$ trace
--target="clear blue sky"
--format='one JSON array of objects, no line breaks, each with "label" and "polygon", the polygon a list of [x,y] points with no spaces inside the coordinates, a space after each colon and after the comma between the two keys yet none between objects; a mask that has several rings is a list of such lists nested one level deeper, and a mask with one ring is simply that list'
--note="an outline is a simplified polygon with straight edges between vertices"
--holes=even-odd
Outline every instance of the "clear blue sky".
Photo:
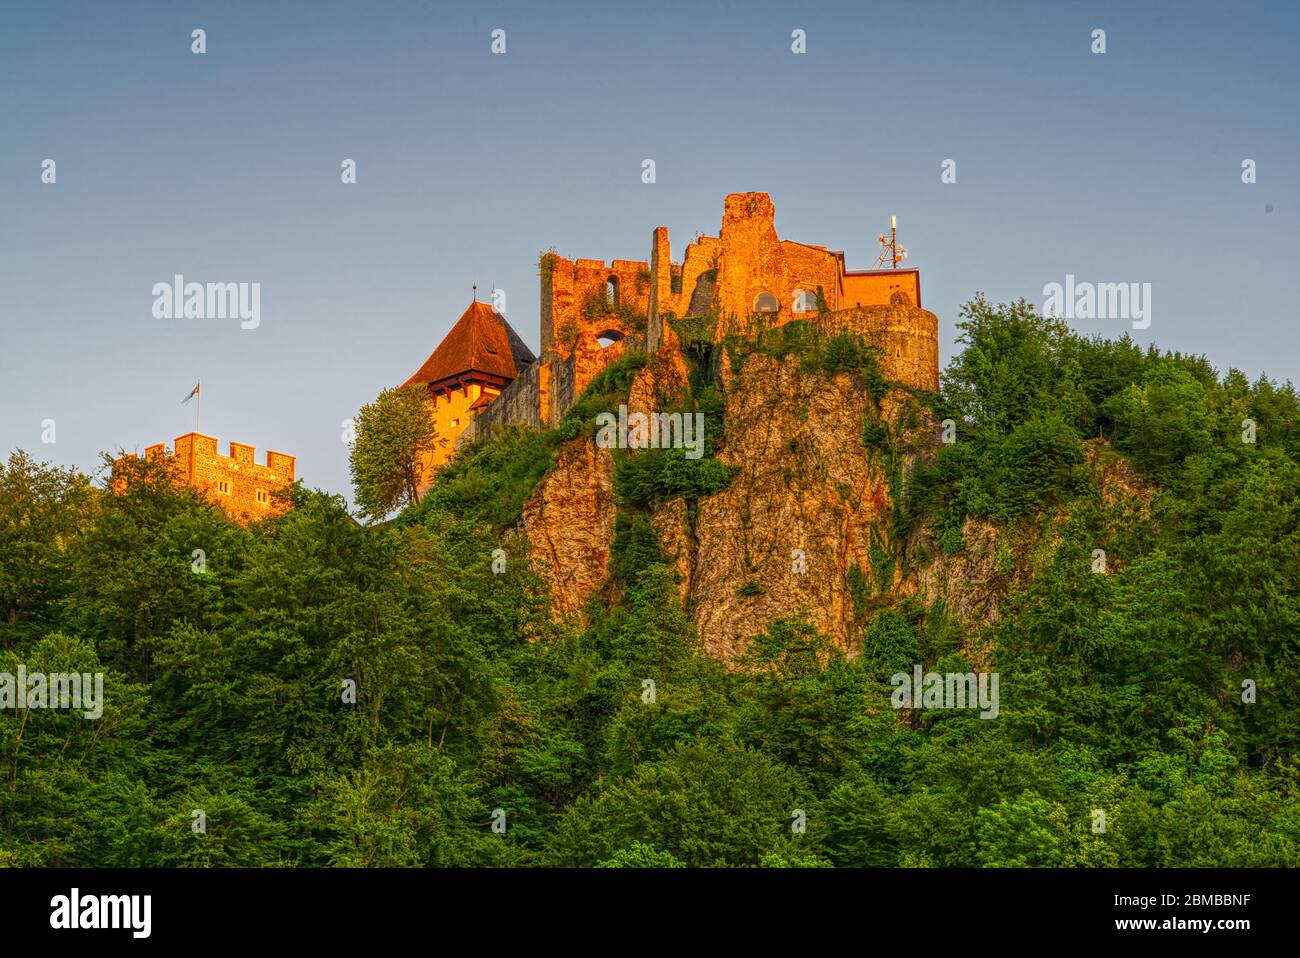
[{"label": "clear blue sky", "polygon": [[[1152,324],[1136,341],[1206,355],[1219,368],[1300,380],[1300,340],[1294,335],[1300,291],[1300,3],[737,2],[644,3],[18,2],[3,0],[0,20],[0,446],[90,470],[100,451],[170,440],[193,427],[193,410],[179,401],[202,379],[204,432],[294,454],[308,486],[351,493],[339,421],[417,368],[467,305],[471,284],[507,291],[510,322],[538,348],[538,252],[553,246],[565,257],[647,259],[652,227],[669,226],[675,257],[698,230],[716,235],[725,193],[759,189],[773,195],[781,236],[845,250],[851,269],[872,266],[891,213],[923,279],[924,304],[939,315],[943,362],[951,356],[959,305],[975,295],[1040,302],[1046,282],[1151,282]],[[242,331],[236,321],[154,319],[151,288],[179,273],[192,280],[261,283],[261,327]],[[1081,331],[1121,335],[1127,322],[1075,321]],[[342,159],[358,161],[358,185],[340,184]],[[1241,184],[1242,159],[1258,162],[1258,184]],[[506,29],[507,54],[490,53],[490,31]],[[57,184],[39,182],[44,158],[57,160]],[[1092,29],[1107,30],[1107,53],[1090,53]],[[792,29],[806,30],[808,53],[790,53]],[[190,33],[206,29],[208,53],[192,55]],[[642,159],[657,161],[657,184],[641,183]],[[957,183],[940,183],[940,163],[956,160]],[[56,420],[57,443],[41,444],[43,419]]]}]

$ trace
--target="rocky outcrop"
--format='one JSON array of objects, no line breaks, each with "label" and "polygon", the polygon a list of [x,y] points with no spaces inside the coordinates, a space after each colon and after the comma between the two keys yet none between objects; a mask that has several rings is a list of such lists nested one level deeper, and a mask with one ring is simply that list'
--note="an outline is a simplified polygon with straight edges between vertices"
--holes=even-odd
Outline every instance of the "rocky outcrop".
[{"label": "rocky outcrop", "polygon": [[[680,596],[707,653],[730,664],[773,618],[801,613],[852,655],[860,652],[863,626],[874,609],[913,595],[927,606],[941,600],[949,612],[971,623],[992,623],[1009,577],[1007,548],[993,525],[968,520],[963,529],[964,549],[946,556],[922,524],[903,542],[892,541],[894,509],[890,477],[902,491],[917,457],[939,442],[939,426],[904,393],[890,391],[877,405],[864,384],[849,374],[830,376],[805,370],[795,355],[779,361],[756,351],[735,371],[725,359],[718,368],[726,398],[725,435],[718,458],[736,471],[728,488],[690,504],[678,496],[657,503],[651,516],[665,556],[678,575]],[[610,595],[609,561],[617,509],[613,492],[611,455],[584,436],[561,446],[556,463],[525,503],[522,525],[535,566],[550,583],[557,614],[580,613],[594,594]],[[689,371],[676,347],[658,350],[635,376],[627,402],[630,412],[660,410],[680,400],[689,386]],[[875,423],[876,440],[862,438],[868,422]],[[881,422],[888,425],[889,442],[882,441]]]},{"label": "rocky outcrop", "polygon": [[962,527],[963,550],[950,555],[943,553],[937,540],[924,529],[915,530],[908,544],[909,554],[926,556],[927,560],[916,565],[914,574],[899,583],[898,597],[918,595],[926,608],[941,600],[949,612],[968,622],[990,624],[997,619],[997,600],[1005,590],[1006,574],[1011,570],[999,567],[999,532],[991,523],[967,518]]},{"label": "rocky outcrop", "polygon": [[696,544],[686,501],[679,496],[669,500],[656,510],[653,519],[665,557],[676,573],[679,581],[679,598],[684,607],[689,607],[692,584],[696,562]]},{"label": "rocky outcrop", "polygon": [[1150,505],[1156,491],[1155,487],[1141,477],[1133,468],[1127,459],[1116,452],[1109,441],[1102,439],[1092,439],[1083,443],[1086,462],[1094,474],[1101,491],[1102,503],[1107,506],[1123,505],[1142,518],[1149,516]]},{"label": "rocky outcrop", "polygon": [[640,412],[646,414],[662,411],[673,405],[687,391],[689,384],[689,374],[680,350],[680,340],[671,326],[665,326],[661,336],[662,348],[650,355],[647,364],[635,375],[627,403],[629,414]]},{"label": "rocky outcrop", "polygon": [[[857,564],[867,578],[885,571],[871,569],[872,540],[886,547],[892,507],[878,453],[863,446],[861,435],[871,398],[848,374],[829,379],[803,371],[795,356],[781,362],[757,354],[749,356],[738,376],[729,376],[723,462],[739,470],[727,490],[699,500],[689,554],[689,591],[691,614],[708,653],[731,661],[771,618],[805,610],[815,626],[851,650],[856,645],[848,569]],[[682,549],[674,549],[680,566]]]},{"label": "rocky outcrop", "polygon": [[560,616],[580,612],[591,595],[603,585],[607,576],[616,512],[612,483],[612,463],[609,451],[597,448],[591,440],[579,438],[561,446],[554,465],[529,496],[523,507],[522,526],[535,569],[548,581],[555,610]]}]

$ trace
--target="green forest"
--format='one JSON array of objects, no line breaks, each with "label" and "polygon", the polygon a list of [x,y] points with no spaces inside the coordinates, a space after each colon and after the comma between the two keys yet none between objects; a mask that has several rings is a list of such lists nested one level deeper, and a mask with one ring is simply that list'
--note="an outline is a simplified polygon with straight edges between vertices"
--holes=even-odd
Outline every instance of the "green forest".
[{"label": "green forest", "polygon": [[[294,487],[291,512],[244,527],[171,478],[163,462],[128,459],[122,487],[14,451],[0,473],[0,671],[105,673],[102,718],[60,709],[0,708],[0,864],[13,866],[498,867],[1115,867],[1300,866],[1300,403],[1292,386],[1217,371],[1205,358],[1079,335],[1022,302],[1000,305],[977,298],[965,307],[941,395],[912,396],[914,413],[955,424],[955,437],[893,475],[895,542],[922,526],[953,556],[971,519],[1000,529],[1005,590],[995,623],[974,626],[940,604],[893,597],[862,580],[861,652],[850,657],[797,613],[771,621],[736,669],[704,656],[648,517],[660,496],[704,497],[729,482],[715,449],[694,463],[655,449],[620,456],[614,482],[621,503],[611,557],[615,602],[592,602],[583,621],[558,621],[512,527],[558,448],[627,396],[637,357],[610,366],[552,431],[505,430],[460,452],[424,499],[385,523],[359,524],[341,497]],[[900,712],[891,703],[890,674],[906,670],[969,671],[977,648],[1002,678],[998,718],[960,710]],[[870,356],[843,339],[806,347],[794,327],[779,340],[725,346],[802,354],[829,377],[846,374],[884,390]],[[726,394],[705,359],[720,345],[681,337],[693,363],[691,407],[707,414],[716,441]],[[895,466],[904,459],[903,425],[867,417],[860,439]],[[1133,495],[1108,495],[1096,463],[1123,475]]]}]

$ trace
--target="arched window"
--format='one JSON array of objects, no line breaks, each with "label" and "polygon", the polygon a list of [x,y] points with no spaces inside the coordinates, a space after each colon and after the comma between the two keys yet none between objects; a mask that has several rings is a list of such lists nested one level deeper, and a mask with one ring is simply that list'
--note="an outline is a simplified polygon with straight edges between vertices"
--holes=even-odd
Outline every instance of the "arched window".
[{"label": "arched window", "polygon": [[811,312],[817,311],[817,295],[815,291],[804,288],[798,288],[793,291],[793,298],[792,311],[796,313]]},{"label": "arched window", "polygon": [[754,301],[754,312],[759,313],[778,313],[780,308],[779,302],[774,294],[765,291],[758,294]]},{"label": "arched window", "polygon": [[617,330],[612,329],[608,329],[597,334],[597,340],[602,349],[606,348],[623,339],[624,335]]},{"label": "arched window", "polygon": [[609,305],[615,306],[619,305],[619,284],[617,276],[610,276],[607,281],[606,288],[606,300]]}]

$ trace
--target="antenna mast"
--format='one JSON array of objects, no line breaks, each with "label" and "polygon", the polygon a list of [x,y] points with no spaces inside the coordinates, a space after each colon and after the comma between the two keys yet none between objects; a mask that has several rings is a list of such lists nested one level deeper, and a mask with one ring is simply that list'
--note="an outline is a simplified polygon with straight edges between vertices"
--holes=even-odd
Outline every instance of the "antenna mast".
[{"label": "antenna mast", "polygon": [[897,242],[896,215],[891,215],[891,229],[889,235],[881,234],[877,239],[882,248],[877,264],[878,268],[895,268],[908,256],[908,250],[898,247]]}]

